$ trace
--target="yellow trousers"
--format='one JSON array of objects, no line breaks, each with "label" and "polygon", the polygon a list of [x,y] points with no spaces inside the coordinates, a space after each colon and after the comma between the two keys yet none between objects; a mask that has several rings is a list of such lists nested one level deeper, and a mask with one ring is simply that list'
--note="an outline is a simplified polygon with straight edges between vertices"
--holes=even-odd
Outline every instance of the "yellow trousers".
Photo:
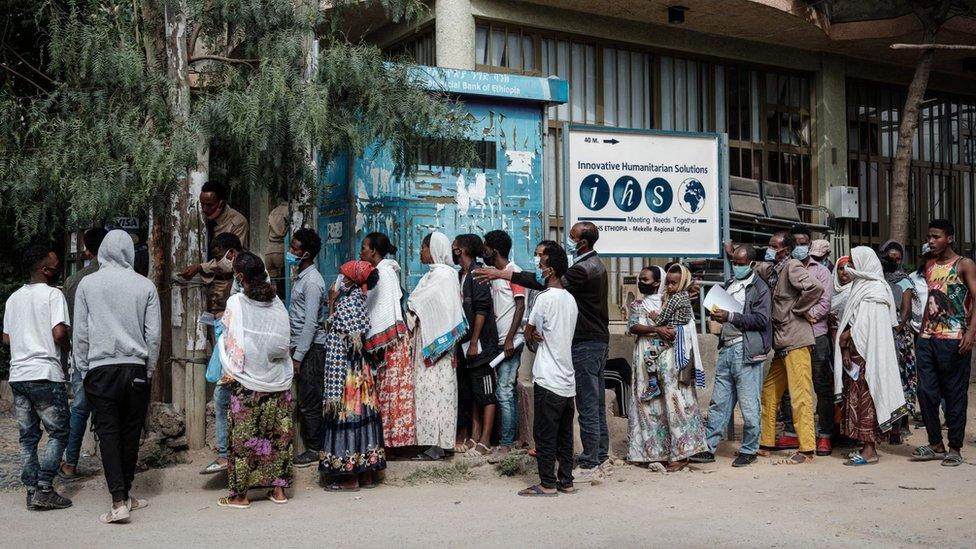
[{"label": "yellow trousers", "polygon": [[814,424],[813,390],[811,352],[809,346],[790,351],[785,357],[774,359],[764,381],[761,396],[761,446],[775,447],[777,413],[784,392],[789,389],[792,408],[793,420],[799,441],[799,451],[804,452],[813,452],[816,447]]}]

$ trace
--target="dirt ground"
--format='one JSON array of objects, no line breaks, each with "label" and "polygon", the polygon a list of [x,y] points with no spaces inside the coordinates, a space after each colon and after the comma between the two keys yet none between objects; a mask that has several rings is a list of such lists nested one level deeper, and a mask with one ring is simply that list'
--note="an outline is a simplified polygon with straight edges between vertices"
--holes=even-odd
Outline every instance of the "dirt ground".
[{"label": "dirt ground", "polygon": [[[976,446],[972,441],[976,418],[970,405],[970,430],[963,453],[968,462],[957,468],[942,467],[937,463],[912,463],[906,458],[914,445],[924,443],[924,432],[918,428],[905,446],[884,447],[880,465],[856,468],[844,467],[839,453],[803,466],[776,465],[769,457],[744,470],[729,467],[737,443],[722,444],[717,463],[667,475],[620,463],[613,478],[597,486],[582,486],[577,495],[533,499],[516,497],[515,492],[536,480],[532,463],[524,474],[504,478],[489,464],[472,468],[392,462],[385,486],[356,493],[326,493],[318,484],[315,469],[296,469],[296,483],[290,504],[275,505],[252,492],[255,502],[249,510],[218,509],[216,499],[226,493],[223,476],[203,477],[196,472],[213,457],[207,452],[194,453],[192,464],[138,473],[134,493],[150,500],[150,508],[134,513],[130,525],[102,525],[96,517],[107,509],[109,499],[102,478],[62,485],[63,492],[74,500],[74,507],[65,511],[27,512],[21,490],[0,491],[0,516],[2,547],[102,547],[109,538],[113,545],[195,548],[227,544],[284,547],[485,547],[509,544],[528,547],[741,546],[789,547],[910,546],[973,547],[976,534]],[[11,416],[0,417],[4,453],[10,453]]]}]

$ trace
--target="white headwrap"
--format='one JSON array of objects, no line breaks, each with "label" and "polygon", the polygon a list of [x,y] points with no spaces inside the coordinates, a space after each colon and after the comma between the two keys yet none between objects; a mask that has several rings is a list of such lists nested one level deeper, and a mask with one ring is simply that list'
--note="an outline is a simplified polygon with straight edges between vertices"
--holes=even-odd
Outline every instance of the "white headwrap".
[{"label": "white headwrap", "polygon": [[467,322],[463,310],[460,295],[460,288],[457,273],[453,266],[451,243],[447,236],[439,232],[433,232],[430,238],[430,251],[433,262],[429,267],[429,271],[420,280],[408,299],[407,303],[408,309],[416,315],[420,322],[422,353],[425,363],[429,366],[434,364],[444,353],[453,350],[455,344],[467,330]]},{"label": "white headwrap", "polygon": [[251,391],[273,393],[290,389],[293,375],[293,368],[289,357],[290,333],[288,312],[281,301],[276,297],[270,302],[261,302],[250,299],[240,292],[228,298],[225,311],[221,321],[225,329],[217,343],[222,369]]},{"label": "white headwrap", "polygon": [[[853,279],[846,306],[838,327],[838,334],[842,334],[849,326],[853,343],[858,353],[865,361],[864,372],[853,366],[847,373],[853,378],[864,375],[874,403],[878,421],[883,430],[902,415],[899,410],[905,410],[906,403],[898,368],[898,361],[892,329],[898,324],[894,302],[890,287],[884,277],[881,264],[874,250],[865,246],[853,248],[847,270]],[[839,398],[843,391],[843,360],[838,337],[835,342],[834,369],[835,393]]]},{"label": "white headwrap", "polygon": [[379,273],[379,280],[376,286],[368,292],[366,302],[370,324],[370,328],[364,348],[368,351],[373,351],[384,348],[396,342],[400,336],[405,335],[407,331],[401,307],[402,292],[399,279],[400,265],[393,259],[384,259],[375,267]]}]

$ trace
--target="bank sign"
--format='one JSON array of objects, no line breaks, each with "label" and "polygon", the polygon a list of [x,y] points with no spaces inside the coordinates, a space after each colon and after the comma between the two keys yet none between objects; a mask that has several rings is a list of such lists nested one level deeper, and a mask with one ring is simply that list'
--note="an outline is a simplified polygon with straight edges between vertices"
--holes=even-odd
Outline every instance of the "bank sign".
[{"label": "bank sign", "polygon": [[595,247],[601,255],[615,256],[720,257],[722,252],[722,241],[727,233],[727,141],[723,134],[636,130],[574,125],[566,124],[564,128],[564,186],[566,230],[579,221],[591,221],[600,229],[600,238]]}]

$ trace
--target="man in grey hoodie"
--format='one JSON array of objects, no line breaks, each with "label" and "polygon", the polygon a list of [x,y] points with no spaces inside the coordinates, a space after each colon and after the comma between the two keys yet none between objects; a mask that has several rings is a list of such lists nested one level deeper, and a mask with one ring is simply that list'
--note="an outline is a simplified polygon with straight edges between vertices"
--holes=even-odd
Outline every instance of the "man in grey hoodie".
[{"label": "man in grey hoodie", "polygon": [[113,230],[106,235],[98,251],[99,270],[84,278],[78,286],[74,307],[75,329],[73,339],[75,365],[83,376],[86,396],[94,415],[92,423],[99,440],[101,458],[106,480],[113,502],[111,511],[99,517],[106,523],[128,521],[130,511],[147,505],[146,501],[130,498],[129,492],[134,475],[141,433],[150,398],[150,380],[156,365],[160,348],[160,306],[157,291],[151,281],[133,271],[134,247],[132,239],[125,231]]}]

